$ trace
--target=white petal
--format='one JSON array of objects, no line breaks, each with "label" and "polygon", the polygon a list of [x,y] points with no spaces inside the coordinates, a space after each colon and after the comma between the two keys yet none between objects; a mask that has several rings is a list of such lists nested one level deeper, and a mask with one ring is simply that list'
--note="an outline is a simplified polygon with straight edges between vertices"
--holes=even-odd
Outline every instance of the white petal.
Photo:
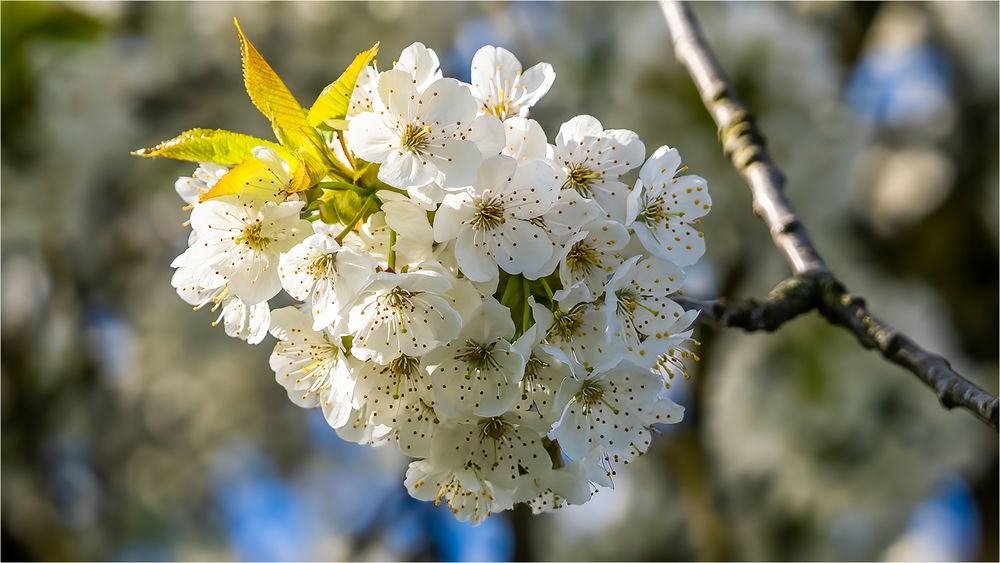
[{"label": "white petal", "polygon": [[427,154],[427,160],[433,164],[440,173],[437,177],[439,184],[446,189],[460,188],[472,185],[476,177],[476,172],[482,161],[482,155],[474,142],[452,139],[442,139],[434,146],[429,148]]},{"label": "white petal", "polygon": [[544,217],[546,227],[556,240],[564,244],[566,243],[566,238],[578,232],[581,226],[591,222],[601,216],[601,211],[593,200],[585,199],[575,190],[560,190],[556,201]]},{"label": "white petal", "polygon": [[439,68],[439,59],[435,52],[419,42],[415,42],[403,50],[393,68],[410,73],[413,77],[413,82],[417,90],[422,92],[433,81],[441,77],[441,72]]},{"label": "white petal", "polygon": [[540,227],[529,222],[520,220],[508,220],[506,223],[487,233],[490,251],[499,266],[508,273],[515,274],[538,271],[551,257],[553,250],[553,245],[546,232]]},{"label": "white petal", "polygon": [[248,305],[255,305],[267,300],[276,295],[281,289],[281,283],[277,273],[278,253],[260,253],[247,250],[241,257],[231,264],[232,272],[229,282],[233,293],[240,298]]},{"label": "white petal", "polygon": [[547,150],[547,141],[544,131],[537,121],[521,117],[512,117],[503,122],[505,134],[505,146],[502,153],[514,158],[519,162],[525,162],[529,160],[545,158]]},{"label": "white petal", "polygon": [[425,185],[436,178],[436,168],[414,152],[396,149],[388,153],[378,172],[378,178],[391,186],[404,189]]},{"label": "white petal", "polygon": [[494,278],[498,275],[497,262],[489,253],[489,248],[485,241],[476,242],[476,232],[470,225],[464,225],[459,232],[455,248],[455,257],[463,273],[472,281],[485,282]]},{"label": "white petal", "polygon": [[538,63],[523,73],[520,78],[519,87],[522,93],[518,98],[519,105],[522,107],[532,107],[542,97],[548,92],[555,80],[555,73],[551,65],[547,63]]},{"label": "white petal", "polygon": [[563,177],[562,171],[554,166],[548,160],[533,160],[518,166],[512,182],[512,192],[511,203],[508,207],[514,216],[525,219],[538,217],[549,211],[556,201],[560,194]]},{"label": "white petal", "polygon": [[470,204],[471,198],[467,193],[448,194],[435,214],[433,229],[434,241],[443,242],[456,238],[463,225],[471,218],[474,210]]},{"label": "white petal", "polygon": [[488,157],[494,155],[499,154],[504,147],[506,140],[504,124],[496,117],[490,114],[484,114],[476,117],[473,121],[467,138],[475,143],[484,157]]},{"label": "white petal", "polygon": [[420,102],[417,116],[421,123],[431,127],[432,132],[449,134],[453,132],[456,127],[471,127],[476,115],[476,102],[468,88],[460,82],[451,78],[442,78],[431,83],[425,92],[420,95]]},{"label": "white petal", "polygon": [[604,131],[604,139],[594,146],[599,153],[597,160],[597,166],[609,178],[616,178],[640,166],[645,158],[645,145],[634,131],[620,129]]},{"label": "white petal", "polygon": [[588,115],[578,115],[562,125],[557,136],[556,141],[556,146],[565,146],[572,142],[580,142],[589,137],[593,137],[600,136],[603,132],[603,125],[595,118]]},{"label": "white petal", "polygon": [[473,190],[476,195],[489,194],[493,196],[510,192],[510,184],[517,170],[517,162],[508,156],[496,155],[484,160],[478,171]]},{"label": "white petal", "polygon": [[673,178],[681,163],[681,158],[677,150],[664,145],[658,148],[643,165],[640,171],[639,178],[644,185],[651,187],[665,179]]},{"label": "white petal", "polygon": [[669,206],[669,211],[680,214],[680,219],[689,222],[695,219],[702,217],[708,213],[711,207],[711,199],[707,190],[707,182],[703,178],[692,175],[685,175],[673,181],[669,181],[665,195]]},{"label": "white petal", "polygon": [[384,162],[390,152],[400,145],[400,137],[388,127],[383,117],[371,112],[366,112],[353,117],[349,122],[347,139],[349,148],[354,154],[367,161],[379,163]]},{"label": "white petal", "polygon": [[390,118],[397,123],[409,123],[413,121],[416,111],[418,94],[413,82],[413,77],[409,73],[398,70],[387,70],[380,75],[378,87],[380,104],[376,104],[376,112],[385,110]]},{"label": "white petal", "polygon": [[433,230],[428,220],[426,211],[408,201],[394,201],[384,202],[381,208],[385,215],[385,219],[388,226],[397,232],[399,236],[423,242],[433,242],[434,238]]}]

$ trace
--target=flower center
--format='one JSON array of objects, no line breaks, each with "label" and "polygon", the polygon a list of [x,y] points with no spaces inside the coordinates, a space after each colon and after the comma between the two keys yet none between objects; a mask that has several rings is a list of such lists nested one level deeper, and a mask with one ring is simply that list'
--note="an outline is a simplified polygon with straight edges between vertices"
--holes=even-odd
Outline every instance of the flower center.
[{"label": "flower center", "polygon": [[419,364],[419,360],[416,358],[403,355],[390,361],[388,365],[388,371],[397,377],[403,377],[408,376],[415,372]]},{"label": "flower center", "polygon": [[521,393],[522,400],[527,400],[530,393],[540,391],[542,387],[540,383],[536,381],[541,371],[551,366],[536,356],[532,354],[525,364],[524,375],[522,380]]},{"label": "flower center", "polygon": [[248,246],[255,251],[263,251],[273,240],[262,235],[262,224],[259,222],[255,222],[244,227],[241,235],[235,239],[235,244],[243,244]]},{"label": "flower center", "polygon": [[407,124],[404,129],[401,139],[401,147],[405,150],[416,152],[424,151],[429,144],[430,128],[426,126],[422,126],[415,124]]},{"label": "flower center", "polygon": [[582,385],[580,390],[574,395],[574,399],[578,402],[584,405],[585,412],[589,414],[590,409],[598,403],[603,403],[616,415],[620,412],[616,407],[612,406],[604,396],[604,388],[598,383],[591,380],[586,380]]},{"label": "flower center", "polygon": [[415,293],[407,291],[397,287],[390,290],[381,298],[382,304],[393,310],[400,312],[410,307],[410,302]]},{"label": "flower center", "polygon": [[[401,396],[401,389],[403,382],[416,372],[419,365],[419,359],[403,355],[390,361],[382,373],[388,372],[395,381],[395,384],[392,396],[393,400],[398,400]],[[415,389],[411,381],[405,391],[414,391]]]},{"label": "flower center", "polygon": [[456,360],[466,363],[469,369],[466,375],[466,379],[471,379],[473,372],[489,369],[495,370],[500,368],[500,364],[494,357],[492,352],[496,342],[487,345],[483,345],[470,339],[465,341],[465,347],[461,349],[455,357]]},{"label": "flower center", "polygon": [[485,104],[484,107],[485,112],[496,116],[502,121],[510,116],[512,101],[503,89],[500,89],[497,93],[497,101],[492,104]]},{"label": "flower center", "polygon": [[588,275],[595,267],[599,267],[599,262],[597,250],[583,239],[574,244],[566,256],[566,264],[573,272],[582,272]]},{"label": "flower center", "polygon": [[583,322],[583,308],[578,306],[565,313],[558,309],[553,312],[554,320],[552,327],[549,330],[549,335],[553,336],[563,341],[567,341],[576,336]]},{"label": "flower center", "polygon": [[318,257],[310,263],[307,269],[308,274],[313,278],[317,278],[329,276],[332,272],[334,261],[334,255],[328,253]]},{"label": "flower center", "polygon": [[601,178],[601,174],[593,171],[589,168],[582,164],[576,163],[568,164],[567,170],[568,174],[567,179],[561,189],[574,189],[584,197],[591,197],[592,193],[591,184],[593,181]]},{"label": "flower center", "polygon": [[616,291],[617,303],[617,312],[629,319],[633,318],[636,310],[640,306],[637,297],[634,291],[626,289]]},{"label": "flower center", "polygon": [[549,364],[545,362],[533,354],[525,364],[524,375],[524,380],[530,384],[537,376],[541,370],[549,367]]},{"label": "flower center", "polygon": [[503,438],[507,429],[513,426],[507,422],[500,416],[484,419],[479,422],[480,439],[487,438],[498,440]]},{"label": "flower center", "polygon": [[646,200],[641,213],[638,218],[649,225],[665,222],[669,218],[673,216],[680,216],[683,214],[668,211],[668,206],[664,197],[661,195],[651,200]]},{"label": "flower center", "polygon": [[484,198],[476,202],[475,206],[475,210],[471,219],[471,224],[475,230],[490,230],[504,224],[505,220],[504,213],[504,208],[499,198]]}]

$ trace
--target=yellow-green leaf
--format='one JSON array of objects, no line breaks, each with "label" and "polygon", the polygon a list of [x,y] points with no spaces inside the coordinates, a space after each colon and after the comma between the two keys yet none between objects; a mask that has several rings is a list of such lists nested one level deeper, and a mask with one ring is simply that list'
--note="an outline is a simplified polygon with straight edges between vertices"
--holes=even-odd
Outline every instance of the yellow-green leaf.
[{"label": "yellow-green leaf", "polygon": [[240,42],[245,85],[252,102],[270,121],[279,141],[294,152],[303,161],[312,180],[318,181],[326,171],[324,154],[325,144],[316,129],[309,125],[306,112],[297,101],[287,87],[244,34],[237,21],[234,19]]},{"label": "yellow-green leaf", "polygon": [[357,219],[361,210],[365,204],[365,200],[356,193],[351,191],[339,191],[327,190],[334,193],[328,195],[324,193],[325,198],[321,198],[319,208],[321,220],[327,223],[337,223],[347,226]]},{"label": "yellow-green leaf", "polygon": [[287,158],[290,154],[282,147],[272,142],[239,133],[224,130],[198,129],[186,131],[153,147],[142,149],[132,152],[133,155],[145,157],[161,157],[187,161],[213,163],[225,166],[234,166],[252,158],[252,148],[259,146],[271,147],[280,157]]},{"label": "yellow-green leaf", "polygon": [[374,60],[379,48],[379,44],[377,41],[372,48],[358,54],[353,61],[337,80],[326,87],[320,94],[309,111],[308,116],[308,123],[312,126],[318,126],[326,120],[342,120],[346,117],[351,97],[359,76],[363,69]]},{"label": "yellow-green leaf", "polygon": [[277,177],[264,162],[255,158],[252,158],[233,167],[207,192],[201,196],[200,200],[204,201],[226,195],[250,194],[270,200],[275,200],[279,194],[289,191],[289,185]]}]

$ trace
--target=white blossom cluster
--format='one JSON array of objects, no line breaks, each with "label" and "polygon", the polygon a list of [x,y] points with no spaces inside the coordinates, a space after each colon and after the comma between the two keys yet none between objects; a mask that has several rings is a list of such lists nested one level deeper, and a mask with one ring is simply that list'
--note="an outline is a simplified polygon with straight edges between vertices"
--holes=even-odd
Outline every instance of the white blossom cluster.
[{"label": "white blossom cluster", "polygon": [[[387,71],[368,64],[355,84],[340,142],[325,147],[345,169],[377,171],[378,188],[366,195],[355,224],[325,223],[310,197],[285,192],[295,171],[271,148],[259,146],[252,153],[263,171],[239,193],[202,200],[228,168],[207,162],[175,186],[191,210],[189,248],[174,261],[173,286],[194,307],[211,306],[228,334],[257,345],[270,333],[277,341],[269,365],[295,405],[320,409],[341,438],[374,446],[392,442],[412,458],[404,483],[414,498],[446,503],[458,518],[479,523],[490,514],[525,502],[538,512],[586,502],[599,487],[610,486],[616,464],[633,460],[648,449],[653,424],[680,422],[684,410],[667,396],[670,378],[684,372],[695,314],[670,299],[706,248],[696,224],[711,206],[705,179],[684,173],[677,151],[663,145],[646,158],[646,146],[632,130],[606,129],[596,118],[582,114],[563,124],[553,142],[527,112],[551,88],[556,74],[545,62],[525,70],[508,50],[487,46],[473,57],[470,84],[443,77],[435,52],[416,42]],[[271,310],[269,302],[284,290],[297,304]],[[627,185],[625,176],[637,169],[639,178]]]}]

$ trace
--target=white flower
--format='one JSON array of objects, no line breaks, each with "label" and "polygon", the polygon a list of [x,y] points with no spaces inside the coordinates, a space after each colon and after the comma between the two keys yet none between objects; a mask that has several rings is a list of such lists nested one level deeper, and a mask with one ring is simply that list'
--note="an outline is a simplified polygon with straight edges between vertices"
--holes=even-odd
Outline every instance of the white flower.
[{"label": "white flower", "polygon": [[320,330],[334,323],[338,314],[338,302],[335,287],[337,254],[340,249],[333,232],[322,223],[317,222],[312,225],[316,232],[280,256],[278,273],[282,286],[288,294],[298,301],[309,301],[309,309],[314,321],[313,326],[314,330]]},{"label": "white flower", "polygon": [[439,423],[438,417],[434,410],[429,379],[425,371],[421,368],[419,359],[403,355],[396,358],[384,365],[366,361],[360,369],[355,392],[356,401],[363,404],[369,414],[368,424],[391,427],[395,432],[401,449],[407,454],[413,456],[429,456],[430,441]]},{"label": "white flower", "polygon": [[196,206],[191,213],[191,223],[195,236],[191,247],[174,261],[174,267],[188,266],[195,268],[194,282],[202,288],[216,288],[228,284],[231,291],[248,305],[255,305],[271,298],[281,290],[281,283],[277,273],[280,254],[295,245],[311,228],[308,222],[298,218],[304,202],[262,203],[250,197],[236,196],[224,196],[207,201]]},{"label": "white flower", "polygon": [[520,483],[514,494],[514,502],[524,502],[531,508],[533,515],[557,510],[567,505],[578,505],[583,504],[590,500],[595,489],[587,475],[584,466],[585,460],[579,460],[562,467],[534,476],[526,476],[522,478]]},{"label": "white flower", "polygon": [[672,334],[665,346],[659,346],[660,349],[666,348],[666,352],[662,353],[657,357],[651,368],[654,372],[661,376],[667,389],[671,387],[671,381],[679,374],[683,375],[685,379],[690,378],[686,364],[688,360],[699,361],[699,357],[692,351],[688,349],[689,345],[698,343],[692,339],[693,331],[689,328],[685,330],[685,325],[689,327],[691,322],[695,316],[690,314],[675,324],[675,329],[680,331]]},{"label": "white flower", "polygon": [[424,362],[430,369],[430,379],[437,412],[446,417],[470,416],[496,416],[512,408],[519,398],[519,384],[524,372],[525,358],[513,348],[509,340],[513,337],[515,330],[509,309],[493,299],[484,302],[468,320],[457,338],[424,357]]},{"label": "white flower", "polygon": [[558,194],[555,171],[543,161],[532,161],[519,167],[514,159],[499,155],[483,161],[473,188],[465,192],[448,195],[435,215],[434,226],[435,240],[440,242],[456,239],[455,254],[458,264],[466,276],[473,281],[486,281],[497,277],[497,266],[512,274],[531,273],[549,260],[553,251],[553,245],[544,229],[536,224],[540,217],[551,208]]},{"label": "white flower", "polygon": [[555,79],[555,72],[548,63],[539,63],[522,73],[522,66],[515,56],[506,49],[492,46],[484,46],[477,51],[472,60],[471,75],[472,91],[480,105],[480,111],[494,115],[503,120],[513,116],[522,116],[549,90]]},{"label": "white flower", "polygon": [[436,465],[446,467],[474,468],[480,476],[495,485],[507,489],[514,489],[523,474],[540,475],[552,469],[552,462],[542,443],[543,434],[539,432],[537,424],[532,424],[519,412],[511,411],[498,416],[471,419],[458,424],[440,427],[432,441],[430,461]]},{"label": "white flower", "polygon": [[566,174],[565,189],[574,189],[585,197],[594,199],[612,220],[625,224],[626,202],[629,191],[628,187],[619,180],[621,176],[639,166],[645,157],[645,146],[634,132],[620,129],[606,130],[596,118],[588,115],[579,115],[562,125],[552,148],[554,158],[561,164]]},{"label": "white flower", "polygon": [[534,297],[529,298],[529,303],[532,309],[534,319],[548,351],[556,355],[560,353],[571,360],[578,363],[586,370],[600,370],[619,361],[624,350],[620,341],[609,338],[606,305],[592,302],[591,294],[584,284],[578,283],[573,286],[557,291],[553,297],[557,305],[553,310],[535,302]]},{"label": "white flower", "polygon": [[525,276],[531,279],[545,277],[553,273],[565,254],[566,245],[573,236],[579,235],[581,225],[587,225],[599,217],[603,217],[604,213],[592,200],[586,199],[573,190],[561,190],[555,203],[536,223],[543,228],[555,244],[555,248],[549,260],[539,268],[531,272],[526,272]]},{"label": "white flower", "polygon": [[433,271],[419,271],[402,274],[378,272],[363,292],[358,304],[350,310],[349,329],[354,335],[351,353],[360,360],[373,360],[380,364],[386,364],[401,355],[419,357],[456,337],[461,329],[461,318],[442,295],[453,284],[446,276]]},{"label": "white flower", "polygon": [[334,232],[339,231],[339,227],[316,222],[312,224],[315,232],[289,251],[281,255],[279,262],[279,277],[286,292],[296,300],[309,302],[309,310],[314,320],[313,329],[318,330],[328,328],[334,335],[343,336],[346,332],[346,313],[356,301],[360,292],[374,276],[377,263],[369,252],[360,252],[350,247],[342,247],[336,242]]},{"label": "white flower", "polygon": [[523,377],[520,384],[520,397],[515,409],[524,412],[534,412],[545,423],[551,426],[562,414],[555,409],[555,397],[564,379],[574,376],[569,360],[560,354],[554,355],[541,344],[544,334],[539,331],[539,325],[534,323],[514,344],[514,348],[526,359]]},{"label": "white flower", "polygon": [[685,331],[697,313],[689,314],[678,304],[669,297],[684,283],[685,275],[681,269],[668,261],[656,257],[644,258],[635,255],[622,265],[607,283],[605,290],[609,326],[617,338],[621,338],[629,351],[646,356],[649,350],[656,350],[656,341],[664,341],[662,349],[652,357],[666,352],[669,339],[673,336],[671,331],[679,321]]},{"label": "white flower", "polygon": [[447,188],[463,187],[471,183],[483,156],[475,142],[455,137],[465,133],[476,117],[475,101],[467,88],[454,79],[439,79],[431,83],[424,92],[418,92],[409,73],[392,69],[379,76],[378,95],[373,102],[374,111],[357,114],[349,123],[349,147],[358,157],[381,164],[378,177],[389,185],[404,189],[423,186],[435,180]]},{"label": "white flower", "polygon": [[208,192],[229,169],[225,167],[212,163],[199,163],[199,167],[194,172],[191,177],[180,177],[175,183],[175,190],[185,203],[189,205],[194,206],[198,204],[201,196]]},{"label": "white flower", "polygon": [[559,266],[559,277],[564,288],[581,281],[595,294],[600,294],[608,278],[622,262],[620,251],[629,243],[629,235],[627,229],[619,223],[605,220],[598,220],[583,226],[581,231],[574,235],[566,242]]},{"label": "white flower", "polygon": [[311,318],[294,307],[285,307],[272,312],[271,334],[279,340],[270,358],[270,365],[276,375],[276,380],[287,390],[289,398],[297,405],[306,408],[321,406],[328,423],[335,428],[344,426],[348,421],[353,409],[354,378],[337,339],[331,338],[328,333],[315,331],[311,327]]},{"label": "white flower", "polygon": [[512,507],[513,501],[511,495],[522,480],[549,474],[552,466],[549,456],[541,442],[542,436],[537,429],[525,423],[519,413],[511,412],[500,416],[470,420],[456,425],[439,428],[432,441],[430,458],[410,464],[405,483],[411,495],[422,500],[432,500],[437,504],[444,500],[459,519],[479,523],[492,512],[497,512]]},{"label": "white flower", "polygon": [[251,344],[257,344],[262,342],[269,329],[271,320],[269,305],[265,302],[250,306],[234,295],[225,300],[220,316],[216,322],[222,321],[227,335],[244,340]]},{"label": "white flower", "polygon": [[440,467],[427,460],[419,460],[411,463],[407,470],[404,483],[410,495],[419,500],[432,501],[437,505],[444,501],[457,519],[461,521],[470,521],[474,524],[478,524],[485,520],[490,514],[511,508],[513,504],[510,492],[494,485],[481,477],[475,469],[462,467]]},{"label": "white flower", "polygon": [[704,236],[692,225],[711,210],[711,201],[707,189],[707,182],[698,176],[688,175],[675,178],[681,161],[678,151],[662,145],[643,166],[634,189],[628,196],[626,221],[632,228],[647,251],[683,267],[691,265],[698,261],[705,252]]},{"label": "white flower", "polygon": [[559,391],[557,403],[566,407],[554,433],[564,453],[572,459],[582,459],[599,447],[614,461],[629,462],[648,449],[650,442],[649,426],[660,422],[671,423],[680,422],[684,409],[660,395],[664,383],[649,370],[625,361],[616,367],[603,373],[591,372],[578,379],[566,379]]},{"label": "white flower", "polygon": [[211,310],[215,311],[221,307],[221,311],[213,326],[222,322],[227,335],[244,340],[251,344],[257,344],[263,341],[270,325],[270,310],[266,301],[248,307],[239,297],[231,294],[228,285],[207,289],[200,286],[195,283],[196,267],[179,267],[175,272],[171,281],[181,298],[198,309],[212,302]]},{"label": "white flower", "polygon": [[[432,82],[442,77],[438,58],[435,52],[419,42],[415,42],[402,51],[398,60],[393,64],[393,69],[406,72],[412,76],[412,82],[417,90],[422,93]],[[373,66],[367,65],[360,73],[355,85],[348,110],[348,117],[353,117],[360,113],[373,111],[373,99],[377,96],[378,74]]]}]

